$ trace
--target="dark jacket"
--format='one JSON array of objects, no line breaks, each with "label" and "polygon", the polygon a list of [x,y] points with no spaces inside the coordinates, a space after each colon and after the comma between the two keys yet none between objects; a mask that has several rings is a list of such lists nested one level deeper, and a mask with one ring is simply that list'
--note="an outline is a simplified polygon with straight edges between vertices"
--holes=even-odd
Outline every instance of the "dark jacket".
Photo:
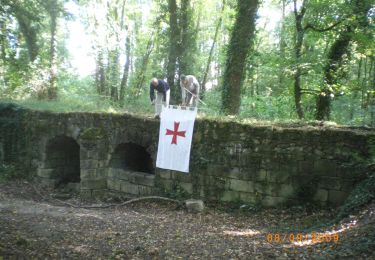
[{"label": "dark jacket", "polygon": [[168,83],[163,80],[158,79],[158,84],[155,88],[151,83],[150,86],[150,98],[152,102],[155,98],[154,90],[155,92],[155,90],[163,94],[163,101],[166,101],[166,91],[170,89]]}]

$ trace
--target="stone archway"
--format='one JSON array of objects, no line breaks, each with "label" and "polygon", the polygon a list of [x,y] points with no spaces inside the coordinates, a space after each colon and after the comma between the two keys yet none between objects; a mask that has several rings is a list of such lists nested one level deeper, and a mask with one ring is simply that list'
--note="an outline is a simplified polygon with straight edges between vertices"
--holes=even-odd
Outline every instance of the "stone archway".
[{"label": "stone archway", "polygon": [[80,183],[80,147],[76,141],[73,138],[65,136],[57,136],[49,141],[46,146],[45,154],[44,169],[46,171],[49,173],[47,177],[54,180],[55,186],[64,185],[71,183]]},{"label": "stone archway", "polygon": [[122,169],[128,171],[141,172],[150,174],[154,174],[155,172],[151,156],[144,147],[134,143],[123,143],[118,145],[112,155],[109,165],[110,168],[117,168]]},{"label": "stone archway", "polygon": [[110,190],[120,191],[128,194],[139,195],[149,195],[153,194],[154,190],[155,171],[152,158],[151,156],[143,146],[131,142],[129,143],[122,143],[117,146],[111,156],[111,159],[109,163],[108,174],[109,179],[107,183]]}]

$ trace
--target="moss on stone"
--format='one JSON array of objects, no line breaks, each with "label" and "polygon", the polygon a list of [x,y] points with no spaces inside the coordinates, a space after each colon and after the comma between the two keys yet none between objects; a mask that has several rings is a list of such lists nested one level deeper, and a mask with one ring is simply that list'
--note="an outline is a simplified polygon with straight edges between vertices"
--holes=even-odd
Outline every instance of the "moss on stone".
[{"label": "moss on stone", "polygon": [[100,128],[92,127],[93,128],[88,128],[84,130],[80,137],[83,139],[90,140],[96,140],[105,138],[107,135],[106,131],[104,129]]}]

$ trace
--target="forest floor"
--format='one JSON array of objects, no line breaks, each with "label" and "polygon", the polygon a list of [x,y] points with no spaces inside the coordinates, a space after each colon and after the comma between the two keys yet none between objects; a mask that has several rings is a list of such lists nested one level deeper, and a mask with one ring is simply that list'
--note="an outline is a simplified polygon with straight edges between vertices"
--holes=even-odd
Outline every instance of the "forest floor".
[{"label": "forest floor", "polygon": [[[327,222],[336,216],[334,210],[313,209],[304,207],[295,207],[287,209],[262,209],[244,212],[222,205],[211,205],[201,214],[188,213],[184,208],[177,208],[174,204],[163,202],[140,202],[112,208],[96,209],[73,208],[51,198],[47,190],[35,190],[34,184],[24,181],[0,183],[0,259],[14,258],[19,259],[39,258],[92,259],[253,259],[334,259],[353,258],[358,259],[375,258],[374,250],[375,218],[375,201],[360,212],[343,220],[339,224],[322,227],[322,223]],[[68,199],[71,204],[79,202],[77,198]]]}]

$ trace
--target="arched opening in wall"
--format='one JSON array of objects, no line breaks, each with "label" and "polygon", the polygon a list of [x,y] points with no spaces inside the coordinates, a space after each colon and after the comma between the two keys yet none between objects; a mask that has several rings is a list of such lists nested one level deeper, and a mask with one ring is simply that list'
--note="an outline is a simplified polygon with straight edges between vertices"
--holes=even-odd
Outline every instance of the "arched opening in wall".
[{"label": "arched opening in wall", "polygon": [[80,183],[80,147],[76,141],[72,138],[64,136],[57,136],[48,142],[46,149],[46,154],[45,167],[51,171],[51,176],[49,177],[56,180],[56,186],[64,185],[70,183]]},{"label": "arched opening in wall", "polygon": [[132,143],[124,143],[117,146],[111,158],[110,164],[109,164],[111,168],[119,168],[124,170],[154,174],[153,160],[150,155],[145,148],[139,145]]}]

